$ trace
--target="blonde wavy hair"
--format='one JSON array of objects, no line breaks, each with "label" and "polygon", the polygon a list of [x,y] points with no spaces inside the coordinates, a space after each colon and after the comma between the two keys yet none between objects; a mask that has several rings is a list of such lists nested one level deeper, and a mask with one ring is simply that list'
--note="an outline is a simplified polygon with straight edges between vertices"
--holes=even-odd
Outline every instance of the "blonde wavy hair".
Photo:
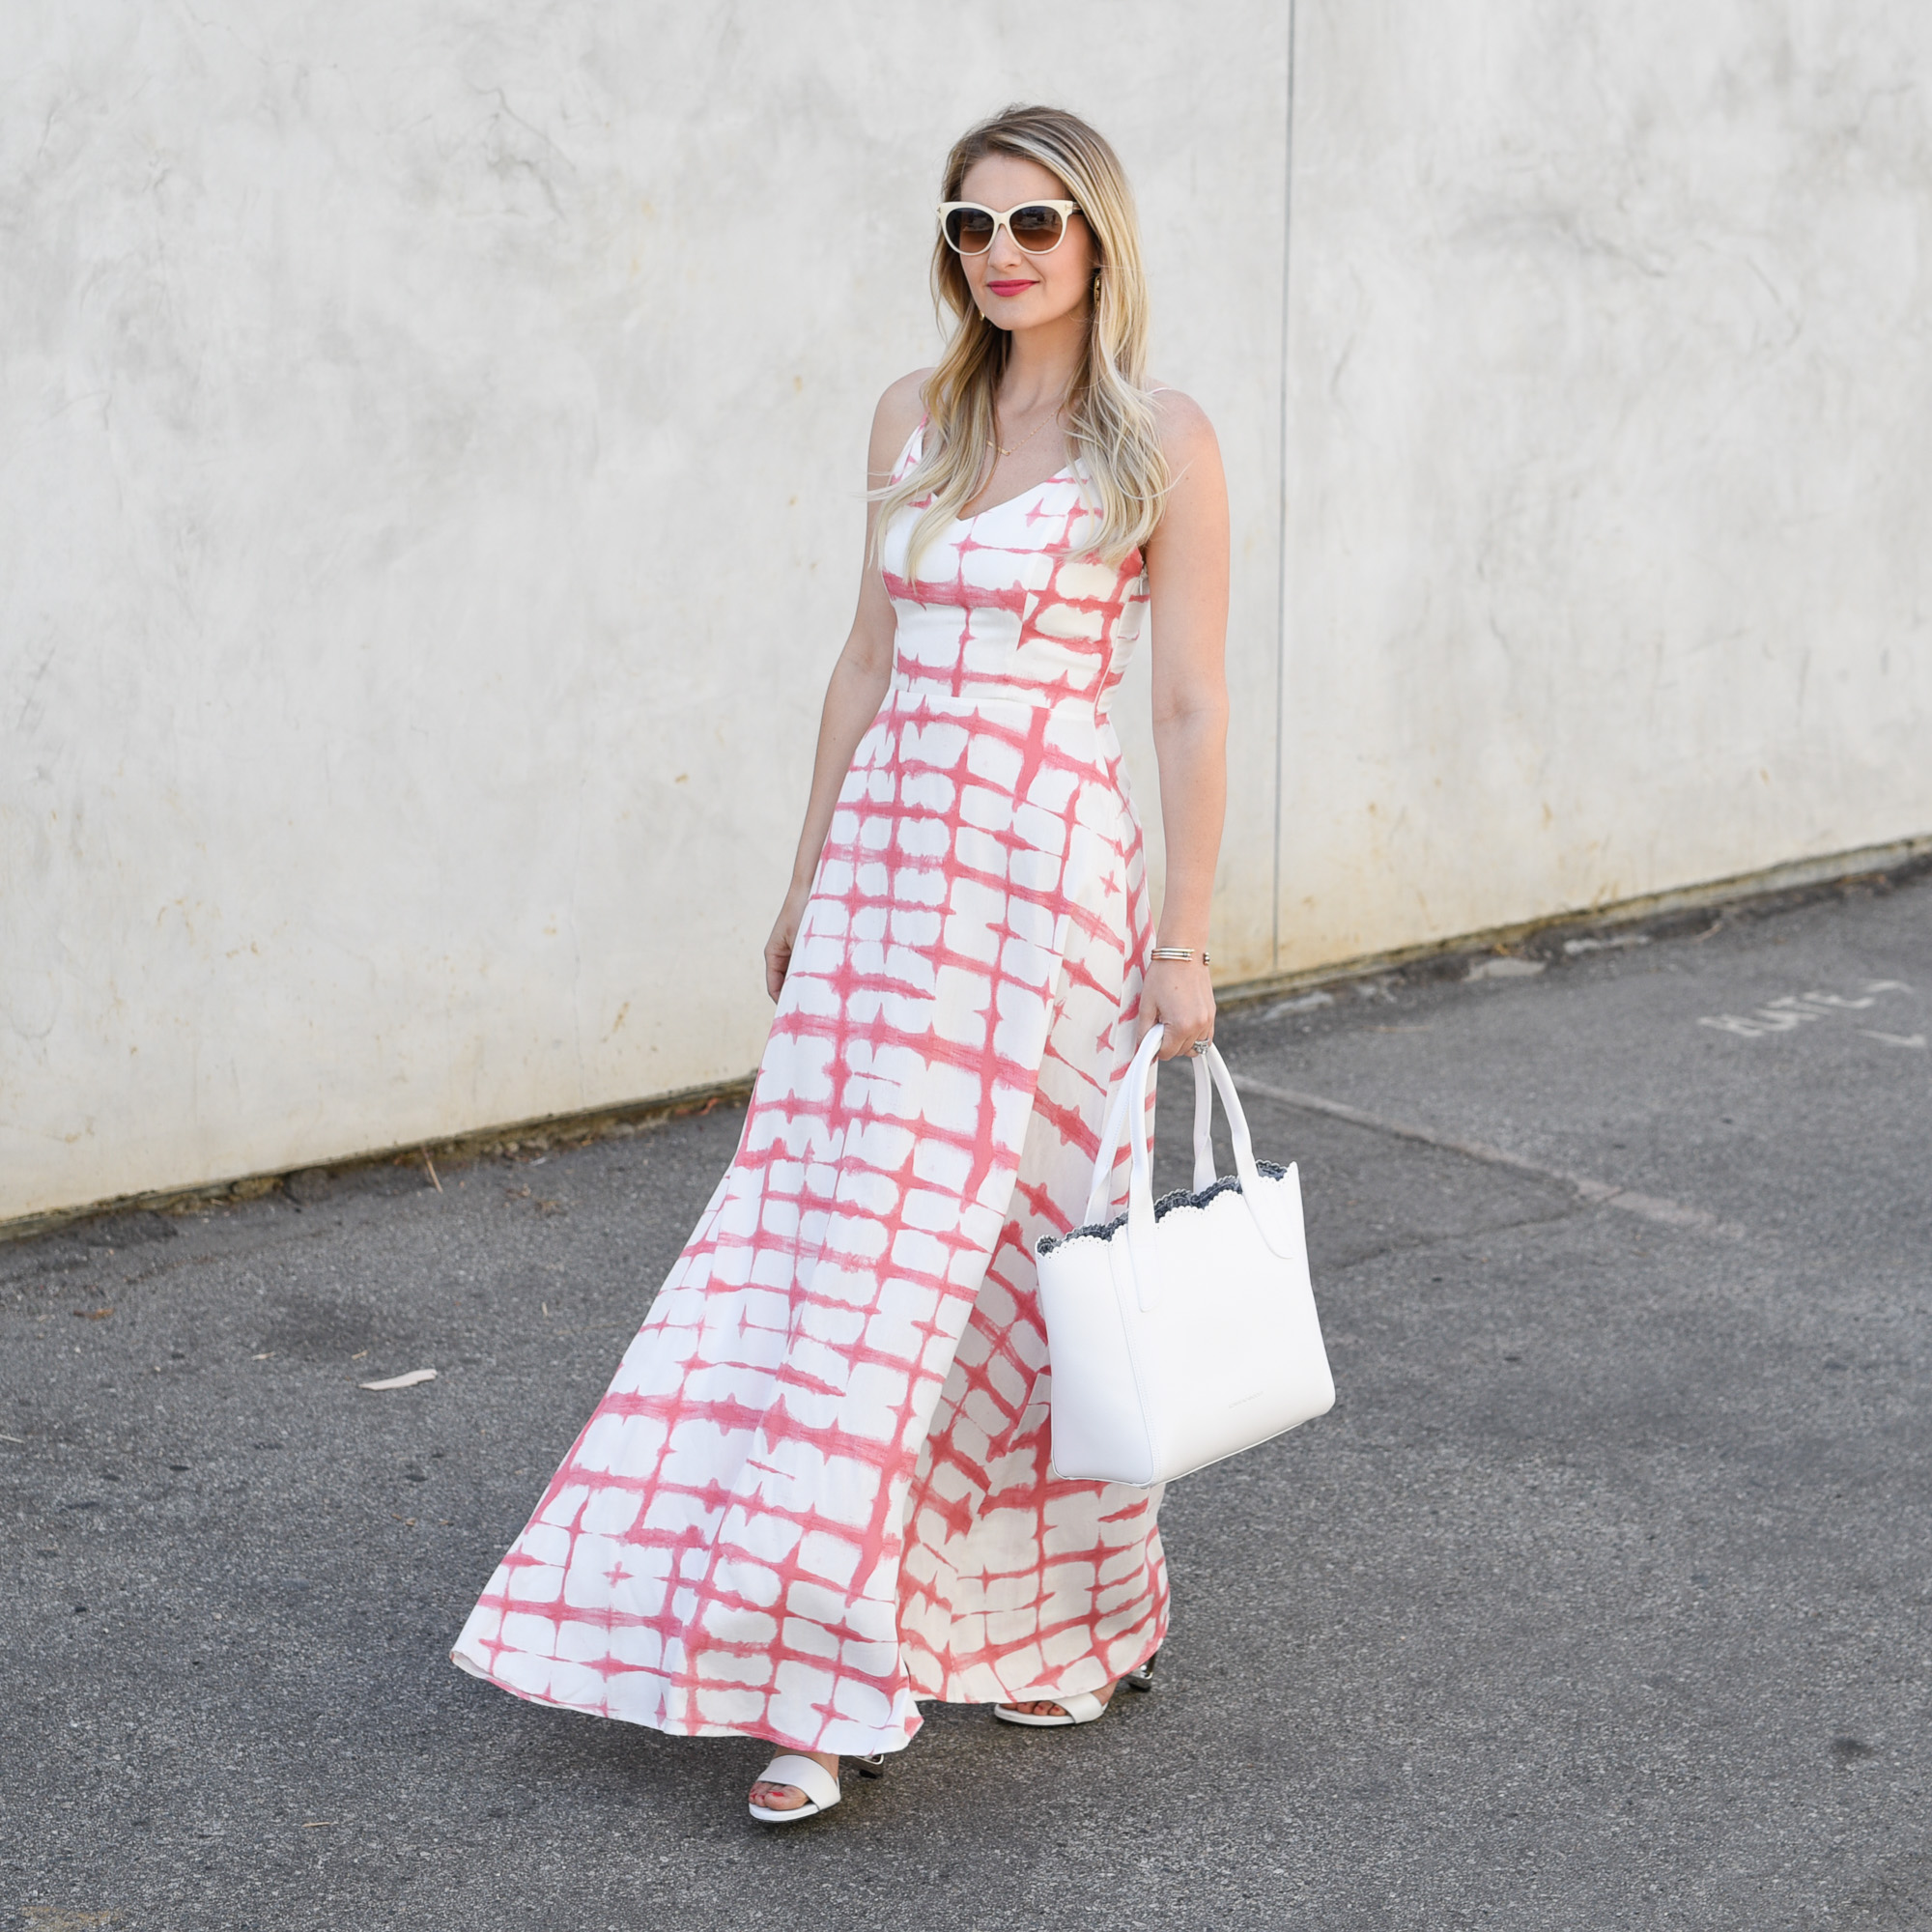
[{"label": "blonde wavy hair", "polygon": [[[1153,533],[1171,479],[1146,386],[1148,302],[1138,226],[1130,186],[1114,149],[1095,129],[1068,111],[1043,106],[1014,104],[976,126],[956,142],[946,160],[942,200],[957,200],[968,170],[986,155],[1001,154],[1036,161],[1058,179],[1086,220],[1095,250],[1097,269],[1084,355],[1066,402],[1067,435],[1087,473],[1099,523],[1087,549],[1109,565],[1120,564]],[[932,497],[908,535],[906,576],[915,579],[920,555],[940,530],[959,515],[985,479],[996,444],[995,395],[1010,348],[1010,335],[986,320],[974,301],[961,261],[941,235],[935,243],[931,273],[935,302],[953,313],[954,327],[943,357],[921,391],[929,425],[920,460],[903,478],[876,493],[875,552],[894,515],[928,493]]]}]

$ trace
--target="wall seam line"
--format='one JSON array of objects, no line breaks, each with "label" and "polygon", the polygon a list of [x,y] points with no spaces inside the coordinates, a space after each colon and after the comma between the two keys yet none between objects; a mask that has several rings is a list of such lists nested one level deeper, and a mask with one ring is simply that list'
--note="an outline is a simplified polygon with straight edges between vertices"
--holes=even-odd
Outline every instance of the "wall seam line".
[{"label": "wall seam line", "polygon": [[1291,255],[1296,35],[1296,0],[1288,0],[1285,88],[1281,314],[1279,376],[1280,386],[1277,528],[1277,639],[1270,905],[1270,969],[1279,972],[1283,842],[1286,671],[1288,645],[1288,524],[1290,407],[1289,381]]}]

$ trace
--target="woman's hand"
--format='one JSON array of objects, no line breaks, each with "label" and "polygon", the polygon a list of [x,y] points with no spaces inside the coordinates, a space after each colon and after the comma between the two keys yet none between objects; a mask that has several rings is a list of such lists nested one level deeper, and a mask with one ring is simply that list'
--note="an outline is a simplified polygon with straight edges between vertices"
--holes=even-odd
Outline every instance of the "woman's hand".
[{"label": "woman's hand", "polygon": [[786,976],[810,890],[809,885],[794,885],[788,894],[764,950],[767,990],[772,1001],[777,1004]]},{"label": "woman's hand", "polygon": [[1215,1008],[1208,969],[1200,960],[1188,961],[1153,961],[1147,970],[1139,1016],[1138,1041],[1158,1022],[1167,1028],[1158,1058],[1165,1061],[1188,1053],[1196,1040],[1212,1040]]}]

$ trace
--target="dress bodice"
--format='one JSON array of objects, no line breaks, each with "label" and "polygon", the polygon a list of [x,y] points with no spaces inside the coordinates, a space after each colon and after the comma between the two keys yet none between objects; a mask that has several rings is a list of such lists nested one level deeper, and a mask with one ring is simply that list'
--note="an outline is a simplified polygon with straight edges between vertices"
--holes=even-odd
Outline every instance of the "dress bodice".
[{"label": "dress bodice", "polygon": [[[920,558],[916,582],[904,576],[909,535],[929,497],[922,497],[895,515],[880,548],[884,580],[897,615],[893,689],[910,696],[1078,706],[1103,717],[1143,632],[1149,588],[1139,551],[1111,567],[1083,549],[1098,523],[1083,467],[1076,461],[1035,487],[936,532]],[[925,427],[922,422],[903,451],[894,476],[903,475],[920,458]]]}]

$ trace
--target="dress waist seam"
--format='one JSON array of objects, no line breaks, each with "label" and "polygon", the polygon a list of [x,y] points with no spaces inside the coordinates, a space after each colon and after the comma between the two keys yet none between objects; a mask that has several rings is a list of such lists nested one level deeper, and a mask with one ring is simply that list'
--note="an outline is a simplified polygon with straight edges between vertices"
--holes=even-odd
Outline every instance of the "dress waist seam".
[{"label": "dress waist seam", "polygon": [[882,708],[931,708],[937,710],[970,711],[983,707],[1009,705],[1091,718],[1100,723],[1111,723],[1111,706],[1104,707],[1092,697],[1077,696],[1061,696],[1023,688],[961,692],[896,685],[889,689]]}]

